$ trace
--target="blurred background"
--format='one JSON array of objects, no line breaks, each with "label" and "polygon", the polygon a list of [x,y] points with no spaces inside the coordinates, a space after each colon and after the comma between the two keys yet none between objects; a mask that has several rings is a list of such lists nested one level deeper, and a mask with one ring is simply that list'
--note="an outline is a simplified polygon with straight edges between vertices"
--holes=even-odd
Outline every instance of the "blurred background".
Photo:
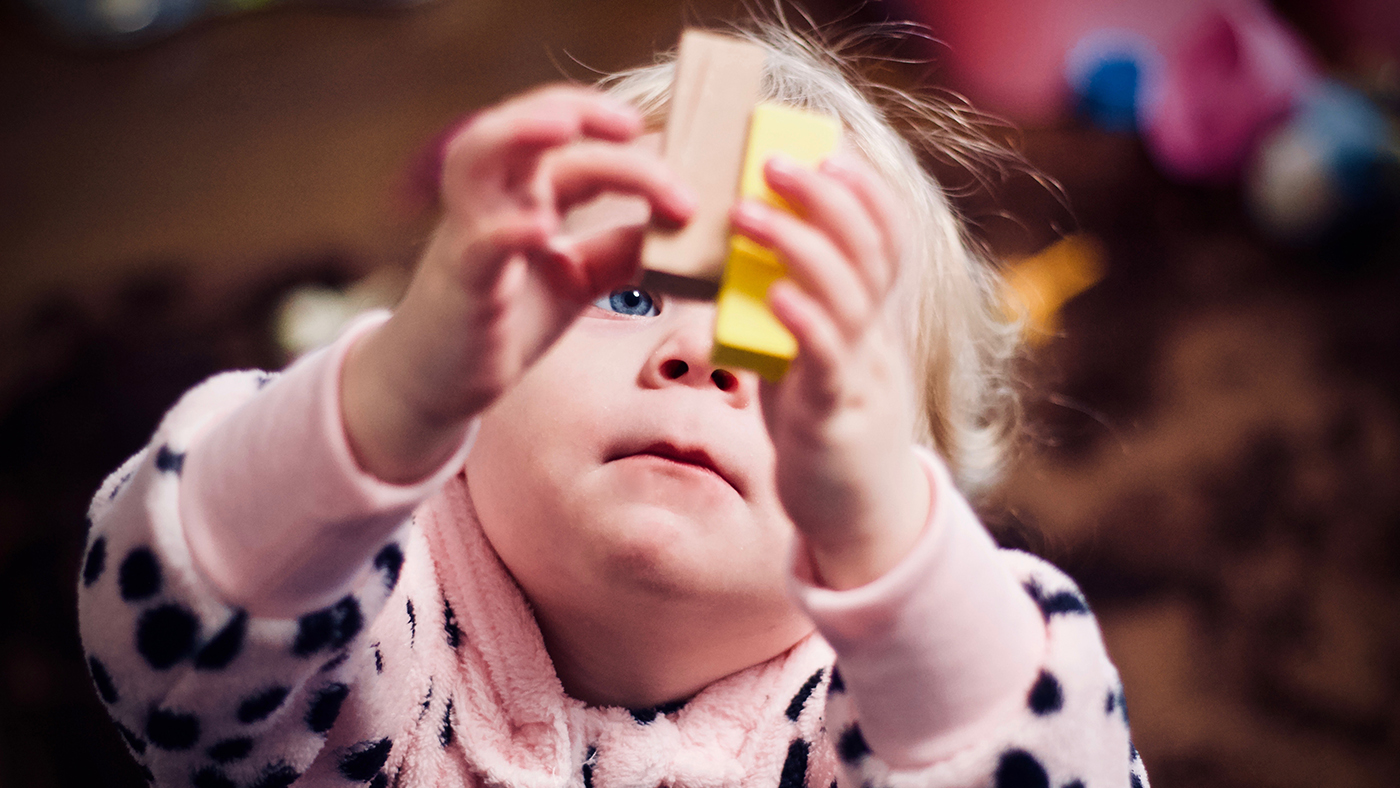
[{"label": "blurred background", "polygon": [[[805,8],[818,22],[920,21],[935,41],[906,40],[884,77],[899,84],[954,91],[1003,120],[988,132],[1019,147],[1029,166],[968,170],[931,160],[979,238],[1008,270],[1008,300],[1028,313],[1029,350],[1022,364],[1030,429],[1003,490],[978,505],[1002,541],[1048,555],[1083,583],[1126,684],[1136,740],[1156,787],[1394,786],[1400,778],[1400,186],[1395,126],[1400,99],[1400,5],[1390,0],[932,0],[854,4],[813,0]],[[365,304],[392,303],[432,223],[434,142],[464,113],[539,82],[639,64],[673,44],[683,23],[725,21],[743,12],[733,0],[560,2],[556,0],[321,0],[11,0],[0,7],[0,601],[0,787],[141,785],[90,684],[75,629],[75,585],[87,500],[104,475],[143,444],[163,412],[187,387],[223,368],[279,367]]]}]

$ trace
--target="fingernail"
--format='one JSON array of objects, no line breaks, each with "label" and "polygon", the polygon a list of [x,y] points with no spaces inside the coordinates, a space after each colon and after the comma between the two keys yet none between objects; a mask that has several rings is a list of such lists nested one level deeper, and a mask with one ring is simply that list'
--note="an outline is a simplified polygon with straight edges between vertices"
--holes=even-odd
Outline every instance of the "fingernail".
[{"label": "fingernail", "polygon": [[744,224],[755,225],[762,223],[766,218],[769,209],[767,205],[754,199],[744,199],[735,206],[735,218]]},{"label": "fingernail", "polygon": [[791,178],[795,176],[800,169],[800,165],[788,156],[781,154],[775,154],[769,158],[767,163],[771,173],[782,178]]},{"label": "fingernail", "polygon": [[837,152],[823,161],[820,166],[823,171],[830,174],[850,173],[851,167],[845,155],[841,152]]}]

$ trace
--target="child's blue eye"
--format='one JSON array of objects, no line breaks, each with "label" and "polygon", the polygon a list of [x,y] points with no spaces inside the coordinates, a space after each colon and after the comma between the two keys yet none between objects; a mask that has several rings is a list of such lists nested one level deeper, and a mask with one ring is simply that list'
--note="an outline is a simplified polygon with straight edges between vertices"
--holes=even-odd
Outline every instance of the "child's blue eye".
[{"label": "child's blue eye", "polygon": [[659,310],[650,295],[645,291],[634,288],[623,288],[615,291],[598,299],[593,304],[602,309],[629,316],[647,317],[659,314]]}]

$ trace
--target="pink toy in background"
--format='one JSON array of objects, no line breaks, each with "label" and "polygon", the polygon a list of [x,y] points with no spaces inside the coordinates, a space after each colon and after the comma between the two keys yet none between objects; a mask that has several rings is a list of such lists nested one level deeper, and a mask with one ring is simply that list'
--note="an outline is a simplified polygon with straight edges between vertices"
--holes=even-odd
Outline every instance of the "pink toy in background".
[{"label": "pink toy in background", "polygon": [[[929,26],[945,45],[936,56],[950,65],[955,86],[977,104],[1023,125],[1045,125],[1061,121],[1073,111],[1105,129],[1137,133],[1163,173],[1178,180],[1217,184],[1247,181],[1251,211],[1267,234],[1283,242],[1325,242],[1340,232],[1365,234],[1393,223],[1373,220],[1400,205],[1400,147],[1387,117],[1361,93],[1325,77],[1306,43],[1261,0],[909,0],[910,15]],[[1364,60],[1400,65],[1400,4],[1392,0],[1330,0],[1327,10],[1343,35],[1357,35]]]},{"label": "pink toy in background", "polygon": [[1074,104],[1074,95],[1065,76],[1067,54],[1085,37],[1117,32],[1138,38],[1160,50],[1205,9],[1215,6],[1215,0],[943,0],[905,0],[910,17],[930,26],[935,37],[946,45],[935,54],[939,61],[950,65],[956,88],[985,108],[1021,124],[1044,125],[1064,119]]},{"label": "pink toy in background", "polygon": [[1317,83],[1321,76],[1302,42],[1262,2],[1228,2],[1209,9],[1170,46],[1164,57],[1164,69],[1152,109],[1141,125],[1146,142],[1162,170],[1182,180],[1225,182],[1237,178],[1258,141],[1289,116],[1297,100]]},{"label": "pink toy in background", "polygon": [[956,0],[924,0],[911,7],[947,46],[946,54],[958,86],[978,103],[1017,122],[1038,125],[1060,121],[1077,105],[1089,104],[1089,116],[1116,130],[1137,129],[1166,173],[1186,179],[1225,180],[1237,176],[1256,138],[1286,117],[1295,96],[1318,78],[1306,49],[1261,0],[983,0],[974,4]]}]

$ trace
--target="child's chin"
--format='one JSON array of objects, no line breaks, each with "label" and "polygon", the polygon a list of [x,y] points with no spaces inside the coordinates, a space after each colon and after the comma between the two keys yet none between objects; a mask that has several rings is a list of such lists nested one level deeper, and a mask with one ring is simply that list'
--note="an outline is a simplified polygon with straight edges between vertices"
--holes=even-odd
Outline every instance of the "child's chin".
[{"label": "child's chin", "polygon": [[[714,510],[693,512],[660,505],[635,503],[622,508],[609,524],[602,549],[605,572],[612,581],[632,585],[648,592],[675,597],[727,596],[751,594],[756,588],[782,584],[783,575],[778,571],[787,557],[784,550],[764,547],[751,525],[742,525]],[[745,563],[761,553],[772,553],[756,571]]]}]

